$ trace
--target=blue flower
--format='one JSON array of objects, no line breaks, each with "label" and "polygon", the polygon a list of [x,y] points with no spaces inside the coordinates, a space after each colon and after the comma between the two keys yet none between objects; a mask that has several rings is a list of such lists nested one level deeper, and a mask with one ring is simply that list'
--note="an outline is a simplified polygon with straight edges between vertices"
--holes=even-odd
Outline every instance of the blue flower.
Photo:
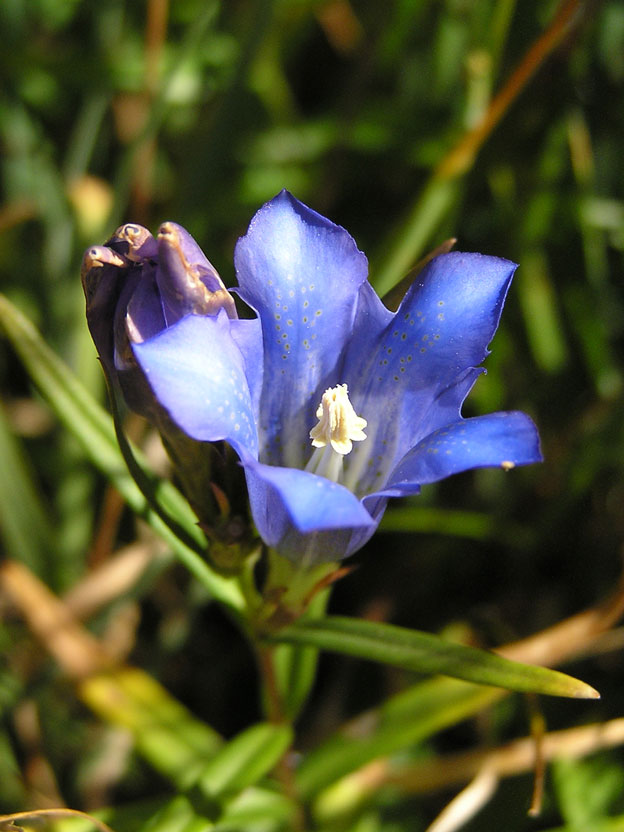
[{"label": "blue flower", "polygon": [[[380,522],[389,498],[417,494],[422,486],[467,469],[488,466],[512,467],[541,460],[537,430],[528,416],[518,412],[501,412],[464,420],[460,415],[462,403],[483,369],[479,368],[496,329],[515,266],[506,260],[475,254],[452,253],[436,257],[421,273],[395,314],[386,309],[367,280],[367,261],[349,234],[284,192],[259,209],[234,252],[239,296],[256,314],[255,319],[237,320],[218,282],[199,281],[215,301],[194,307],[185,293],[167,287],[166,273],[158,284],[152,271],[163,272],[162,254],[151,252],[142,267],[148,279],[134,285],[125,318],[143,319],[143,335],[126,326],[132,356],[168,417],[190,438],[208,443],[223,439],[234,448],[244,468],[253,518],[263,541],[293,561],[308,563],[337,560],[354,553],[369,539]],[[137,302],[137,286],[150,290],[151,307]],[[197,254],[193,262],[208,263]]]}]

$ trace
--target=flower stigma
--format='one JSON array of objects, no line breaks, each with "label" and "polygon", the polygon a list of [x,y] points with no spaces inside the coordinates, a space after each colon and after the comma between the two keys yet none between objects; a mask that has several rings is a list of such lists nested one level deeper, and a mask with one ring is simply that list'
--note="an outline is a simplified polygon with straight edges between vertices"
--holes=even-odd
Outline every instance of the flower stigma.
[{"label": "flower stigma", "polygon": [[367,425],[367,420],[357,415],[349,399],[347,384],[342,384],[332,388],[328,388],[323,395],[316,413],[318,424],[310,431],[309,436],[315,450],[305,470],[336,482],[340,481],[344,456],[352,451],[353,441],[362,441],[367,438],[363,430]]}]

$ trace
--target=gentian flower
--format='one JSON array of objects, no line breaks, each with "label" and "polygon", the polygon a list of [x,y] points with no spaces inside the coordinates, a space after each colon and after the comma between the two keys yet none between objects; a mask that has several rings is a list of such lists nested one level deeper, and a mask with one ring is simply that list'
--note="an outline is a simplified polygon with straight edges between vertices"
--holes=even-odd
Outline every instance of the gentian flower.
[{"label": "gentian flower", "polygon": [[[244,469],[253,519],[264,542],[298,564],[339,560],[358,550],[375,532],[390,498],[418,494],[422,486],[468,469],[489,466],[508,468],[541,460],[537,430],[529,417],[519,412],[501,412],[465,419],[460,416],[463,401],[480,374],[516,266],[500,258],[454,252],[437,257],[423,269],[395,314],[384,306],[367,280],[367,261],[347,232],[283,192],[259,210],[234,251],[239,287],[234,290],[257,317],[237,320],[222,284],[188,234],[176,226],[177,260],[161,234],[158,250],[130,252],[142,269],[130,286],[117,295],[115,318],[125,315],[126,345],[116,363],[125,372],[140,369],[153,395],[151,401],[187,436],[204,443],[223,440],[233,446]],[[178,277],[194,271],[197,278],[186,283],[205,299],[195,307]],[[115,254],[129,257],[117,243]]]}]

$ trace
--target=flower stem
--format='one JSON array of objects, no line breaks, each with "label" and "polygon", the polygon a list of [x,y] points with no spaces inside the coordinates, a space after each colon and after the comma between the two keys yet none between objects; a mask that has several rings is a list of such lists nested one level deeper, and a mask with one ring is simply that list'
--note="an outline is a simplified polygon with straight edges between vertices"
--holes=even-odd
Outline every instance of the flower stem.
[{"label": "flower stem", "polygon": [[264,709],[267,717],[270,722],[277,724],[282,724],[287,721],[285,716],[285,712],[281,696],[279,692],[275,670],[273,652],[274,648],[264,644],[256,644],[256,651],[260,673],[263,681]]},{"label": "flower stem", "polygon": [[[265,712],[269,721],[276,724],[283,724],[288,722],[284,706],[277,681],[274,658],[275,647],[269,645],[256,642],[255,646],[259,670],[263,684],[263,703]],[[282,787],[284,793],[292,802],[296,812],[292,820],[293,826],[293,832],[305,832],[306,826],[304,809],[300,802],[299,796],[295,785],[294,772],[292,763],[294,756],[291,749],[288,749],[275,768],[275,775]]]}]

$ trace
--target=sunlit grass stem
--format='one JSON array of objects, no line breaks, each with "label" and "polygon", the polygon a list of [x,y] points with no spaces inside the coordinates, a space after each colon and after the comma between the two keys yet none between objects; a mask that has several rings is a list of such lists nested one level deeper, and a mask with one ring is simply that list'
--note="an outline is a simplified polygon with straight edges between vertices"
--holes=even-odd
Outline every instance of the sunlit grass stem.
[{"label": "sunlit grass stem", "polygon": [[473,128],[466,132],[453,148],[443,157],[412,207],[406,219],[378,259],[378,265],[373,271],[373,280],[378,293],[383,296],[404,276],[422,253],[438,227],[456,201],[461,179],[471,168],[480,149],[515,101],[544,62],[583,18],[583,4],[578,0],[564,0],[558,8],[548,28],[533,44],[503,87],[493,99],[481,118]]}]

